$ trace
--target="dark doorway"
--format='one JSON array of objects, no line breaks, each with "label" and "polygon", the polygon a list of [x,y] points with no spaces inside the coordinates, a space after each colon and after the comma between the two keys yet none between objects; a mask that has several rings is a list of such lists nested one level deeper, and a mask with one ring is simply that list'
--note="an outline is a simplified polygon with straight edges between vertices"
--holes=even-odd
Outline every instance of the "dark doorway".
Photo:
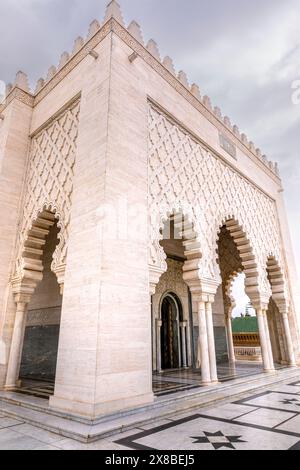
[{"label": "dark doorway", "polygon": [[53,254],[59,241],[59,228],[55,219],[53,226],[49,230],[43,250],[42,260],[43,266],[43,278],[37,287],[32,297],[28,308],[20,372],[20,379],[43,380],[54,382],[56,373],[56,369],[59,339],[62,297],[56,275],[52,271],[51,266],[53,259]]},{"label": "dark doorway", "polygon": [[181,367],[180,335],[179,322],[181,321],[180,317],[181,309],[179,300],[177,300],[176,296],[170,294],[165,297],[162,302],[161,311],[162,326],[161,331],[161,361],[162,369],[175,369]]}]

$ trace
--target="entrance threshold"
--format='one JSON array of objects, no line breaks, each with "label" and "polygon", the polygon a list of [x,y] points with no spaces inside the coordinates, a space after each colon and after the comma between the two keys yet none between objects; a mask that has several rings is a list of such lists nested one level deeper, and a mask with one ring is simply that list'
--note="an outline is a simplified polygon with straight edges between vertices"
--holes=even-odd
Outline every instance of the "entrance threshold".
[{"label": "entrance threshold", "polygon": [[[192,390],[203,386],[201,382],[201,374],[200,370],[191,368],[187,369],[180,368],[182,369],[171,369],[162,371],[162,372],[153,374],[153,391],[156,396],[163,396],[185,391]],[[221,383],[229,382],[237,379],[251,377],[263,373],[263,368],[261,363],[257,363],[242,361],[237,361],[234,366],[227,363],[218,364],[217,368],[219,381]],[[275,365],[276,370],[281,370],[287,367],[280,365]]]},{"label": "entrance threshold", "polygon": [[181,413],[193,412],[208,406],[229,402],[266,390],[275,384],[296,382],[300,381],[300,369],[295,368],[278,370],[272,374],[261,373],[251,377],[241,378],[212,387],[198,387],[193,390],[178,392],[168,396],[156,397],[155,402],[135,409],[130,409],[109,415],[103,415],[94,420],[91,420],[51,409],[47,400],[14,392],[0,392],[0,412],[5,415],[61,435],[83,442],[93,442],[144,425],[153,423],[164,418],[177,416]]}]

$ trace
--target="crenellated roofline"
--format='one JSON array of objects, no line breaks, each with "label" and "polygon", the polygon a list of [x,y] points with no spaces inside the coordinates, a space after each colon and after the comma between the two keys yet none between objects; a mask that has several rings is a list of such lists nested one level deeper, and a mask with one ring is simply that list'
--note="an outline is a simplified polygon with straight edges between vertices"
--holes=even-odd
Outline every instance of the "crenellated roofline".
[{"label": "crenellated roofline", "polygon": [[197,84],[190,85],[185,71],[180,71],[177,75],[171,58],[167,55],[162,61],[157,43],[151,38],[145,46],[141,28],[134,19],[126,29],[120,7],[116,1],[112,0],[107,6],[103,23],[101,24],[96,20],[91,22],[86,39],[80,37],[76,38],[71,54],[64,52],[61,56],[57,67],[53,65],[49,68],[46,79],[40,78],[37,83],[35,91],[31,92],[26,74],[20,71],[16,75],[14,84],[8,84],[6,88],[6,97],[0,108],[0,115],[4,111],[7,105],[16,98],[30,106],[34,107],[49,93],[85,58],[90,55],[96,59],[95,47],[112,31],[129,46],[138,56],[142,58],[218,129],[226,137],[236,145],[239,149],[262,167],[271,176],[279,180],[278,164],[268,160],[266,156],[250,141],[244,133],[240,133],[238,126],[232,124],[229,116],[223,116],[219,107],[213,107],[208,96],[201,96],[200,90]]}]

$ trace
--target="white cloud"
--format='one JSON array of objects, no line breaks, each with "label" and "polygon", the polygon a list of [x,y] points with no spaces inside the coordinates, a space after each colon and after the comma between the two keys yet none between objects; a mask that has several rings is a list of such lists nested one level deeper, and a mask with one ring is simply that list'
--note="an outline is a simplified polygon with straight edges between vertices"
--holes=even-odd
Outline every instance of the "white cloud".
[{"label": "white cloud", "polygon": [[[232,291],[231,289],[232,297],[234,298],[236,306],[233,311],[232,316],[233,314],[233,318],[240,317],[241,314],[245,314],[246,312],[246,307],[250,302],[250,298],[246,295],[245,290],[245,275],[243,274],[239,274],[235,279],[232,285]],[[249,313],[252,315],[255,315],[255,312],[252,308]]]},{"label": "white cloud", "polygon": [[[270,159],[279,161],[284,183],[287,188],[286,199],[295,244],[300,245],[299,229],[296,221],[300,219],[298,204],[299,196],[300,105],[293,105],[291,99],[291,83],[300,78],[300,4],[298,0],[220,0],[119,0],[127,23],[134,18],[141,24],[145,39],[155,37],[162,53],[170,55],[179,69],[184,69],[191,81],[198,83],[203,94],[210,95],[214,103],[223,108],[224,114],[228,115]],[[12,81],[17,70],[22,69],[30,74],[32,87],[40,76],[44,76],[51,65],[57,63],[62,52],[71,49],[74,39],[79,35],[86,35],[91,19],[97,18],[102,21],[107,0],[1,0],[0,7],[1,29],[0,54],[0,79],[6,82]],[[297,258],[300,265],[299,247]]]}]

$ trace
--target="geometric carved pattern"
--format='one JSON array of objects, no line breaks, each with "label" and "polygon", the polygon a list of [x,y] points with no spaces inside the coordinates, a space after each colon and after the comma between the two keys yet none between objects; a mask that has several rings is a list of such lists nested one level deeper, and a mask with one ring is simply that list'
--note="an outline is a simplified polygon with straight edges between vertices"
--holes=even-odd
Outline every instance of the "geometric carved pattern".
[{"label": "geometric carved pattern", "polygon": [[55,250],[53,257],[52,270],[57,270],[66,263],[67,247],[73,185],[73,175],[76,153],[80,105],[77,100],[54,121],[32,138],[30,151],[29,166],[27,173],[20,233],[18,241],[18,247],[15,277],[21,279],[24,275],[24,262],[23,258],[24,248],[28,235],[33,231],[39,231],[33,226],[38,226],[41,214],[51,218],[50,212],[55,214],[60,230],[58,234],[59,242]]},{"label": "geometric carved pattern", "polygon": [[164,258],[161,248],[157,240],[167,214],[175,209],[189,215],[199,239],[202,255],[200,270],[203,277],[210,279],[219,278],[220,272],[216,259],[217,238],[220,226],[232,219],[237,220],[250,241],[257,269],[257,283],[261,292],[270,296],[270,288],[266,271],[267,258],[271,255],[281,264],[281,243],[275,202],[248,180],[215,155],[189,133],[155,106],[149,103],[149,207],[151,223],[149,246],[149,266],[159,266]]},{"label": "geometric carved pattern", "polygon": [[168,258],[167,261],[167,270],[161,277],[157,285],[155,293],[153,296],[153,310],[156,315],[156,318],[160,318],[161,314],[159,308],[162,297],[166,292],[171,291],[178,296],[183,306],[184,319],[187,319],[188,313],[188,291],[187,286],[183,280],[182,271],[183,266],[183,262],[178,261]]},{"label": "geometric carved pattern", "polygon": [[218,242],[218,259],[222,280],[224,284],[227,284],[228,280],[243,270],[242,260],[241,259],[236,245],[228,230],[223,226],[220,231]]},{"label": "geometric carved pattern", "polygon": [[220,231],[218,242],[218,261],[220,269],[222,281],[222,286],[224,303],[226,308],[225,311],[227,312],[229,308],[234,308],[235,302],[231,295],[232,283],[237,274],[243,271],[243,265],[236,245],[228,230],[223,226]]}]

